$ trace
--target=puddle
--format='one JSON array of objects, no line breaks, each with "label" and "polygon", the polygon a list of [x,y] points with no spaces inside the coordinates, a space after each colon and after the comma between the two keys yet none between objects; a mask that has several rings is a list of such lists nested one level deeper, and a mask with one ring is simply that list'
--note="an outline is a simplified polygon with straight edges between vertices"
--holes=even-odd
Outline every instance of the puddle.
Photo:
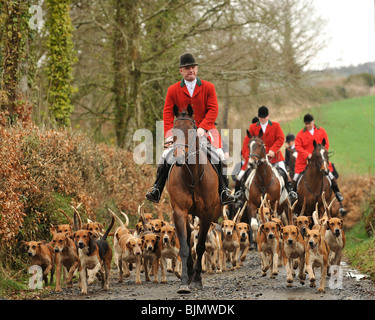
[{"label": "puddle", "polygon": [[352,269],[350,267],[346,262],[341,262],[341,266],[343,269],[345,276],[345,277],[354,278],[358,281],[362,279],[366,279],[367,277],[367,276],[360,273],[359,272],[358,270]]}]

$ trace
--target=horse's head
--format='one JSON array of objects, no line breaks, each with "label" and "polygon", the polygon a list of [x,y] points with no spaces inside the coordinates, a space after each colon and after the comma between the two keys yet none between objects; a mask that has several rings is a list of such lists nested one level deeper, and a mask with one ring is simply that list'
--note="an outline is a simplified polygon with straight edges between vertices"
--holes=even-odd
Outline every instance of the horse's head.
[{"label": "horse's head", "polygon": [[313,142],[314,148],[310,162],[315,163],[319,170],[325,174],[326,175],[330,174],[329,173],[329,165],[328,152],[326,148],[325,147],[326,143],[325,139],[323,139],[322,144],[318,144],[315,140]]},{"label": "horse's head", "polygon": [[262,139],[261,138],[263,134],[263,132],[261,129],[258,136],[251,136],[250,132],[247,129],[247,134],[250,139],[249,144],[249,164],[254,165],[258,165],[260,162],[265,161],[266,157],[266,151],[264,143]]},{"label": "horse's head", "polygon": [[173,132],[174,150],[174,156],[176,160],[176,165],[181,166],[185,163],[187,163],[190,156],[195,156],[197,152],[197,129],[195,121],[193,117],[193,109],[189,103],[186,111],[179,112],[179,108],[174,104],[173,110],[175,117],[176,117],[172,131]]}]

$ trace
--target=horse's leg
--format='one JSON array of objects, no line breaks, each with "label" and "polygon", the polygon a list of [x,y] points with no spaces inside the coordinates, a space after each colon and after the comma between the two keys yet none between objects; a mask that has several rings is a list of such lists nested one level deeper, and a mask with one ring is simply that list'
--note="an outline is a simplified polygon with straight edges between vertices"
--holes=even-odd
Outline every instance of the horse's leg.
[{"label": "horse's leg", "polygon": [[179,253],[180,255],[182,268],[181,277],[181,282],[179,290],[176,292],[181,293],[190,293],[191,291],[188,285],[189,281],[189,271],[188,264],[189,256],[192,264],[189,243],[188,245],[187,224],[187,220],[183,212],[179,212],[173,211],[173,217],[176,229],[176,230],[180,245],[180,249]]},{"label": "horse's leg", "polygon": [[257,238],[256,240],[259,224],[258,226],[258,222],[256,218],[256,209],[257,209],[252,203],[248,203],[247,208],[247,212],[249,224],[251,228],[252,236],[252,240],[250,236],[250,249],[256,249],[256,244]]},{"label": "horse's leg", "polygon": [[[198,289],[202,289],[202,281],[201,277],[202,267],[202,257],[205,250],[205,244],[207,235],[211,222],[212,221],[207,221],[206,219],[202,219],[201,222],[199,235],[198,242],[196,250],[197,250],[197,260],[195,264],[194,271],[194,273],[192,281],[192,285],[193,287]],[[211,216],[208,213],[207,216]]]}]

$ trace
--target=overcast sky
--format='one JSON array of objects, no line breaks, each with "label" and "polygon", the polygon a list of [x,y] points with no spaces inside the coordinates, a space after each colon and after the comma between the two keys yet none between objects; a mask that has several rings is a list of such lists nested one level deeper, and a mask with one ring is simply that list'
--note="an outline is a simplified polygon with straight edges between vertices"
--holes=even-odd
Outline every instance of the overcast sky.
[{"label": "overcast sky", "polygon": [[313,0],[318,14],[322,17],[327,20],[327,26],[325,30],[328,38],[328,44],[326,48],[321,51],[314,64],[313,67],[320,68],[356,65],[371,61],[375,61],[375,21],[374,4],[375,0]]}]

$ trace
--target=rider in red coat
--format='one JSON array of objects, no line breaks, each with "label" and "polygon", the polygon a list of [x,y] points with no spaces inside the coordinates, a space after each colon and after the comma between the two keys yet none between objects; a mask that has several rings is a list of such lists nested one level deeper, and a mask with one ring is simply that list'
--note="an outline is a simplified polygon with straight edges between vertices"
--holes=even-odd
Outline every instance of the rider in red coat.
[{"label": "rider in red coat", "polygon": [[[293,178],[294,182],[294,189],[296,189],[296,182],[300,173],[304,171],[307,165],[308,159],[310,159],[312,155],[314,148],[313,141],[315,140],[318,144],[322,144],[324,138],[325,140],[325,147],[328,151],[329,147],[329,143],[328,136],[325,130],[321,127],[316,126],[313,116],[310,114],[305,114],[304,119],[305,127],[299,131],[296,137],[295,144],[295,148],[298,153],[295,166],[295,174]],[[340,203],[341,208],[343,208],[342,201],[343,201],[343,197],[339,190],[336,180],[332,173],[333,171],[333,166],[329,161],[329,170],[330,172],[328,176],[331,181],[331,187],[335,194],[337,199]]]},{"label": "rider in red coat", "polygon": [[211,83],[196,77],[196,82],[193,94],[191,97],[188,89],[188,85],[184,79],[169,87],[167,94],[163,112],[164,129],[165,137],[167,140],[172,134],[171,130],[174,124],[174,119],[173,106],[176,105],[180,108],[186,108],[189,104],[192,106],[197,127],[205,130],[204,135],[210,140],[212,145],[216,148],[222,148],[222,143],[221,138],[215,126],[215,122],[218,115],[218,104],[215,90],[215,86]]},{"label": "rider in red coat", "polygon": [[[272,164],[278,168],[280,173],[284,180],[287,191],[291,200],[295,199],[297,195],[292,189],[291,183],[285,167],[284,157],[280,149],[284,143],[284,134],[278,122],[271,122],[269,119],[269,112],[267,107],[263,106],[258,109],[258,115],[259,121],[251,124],[249,130],[251,136],[258,136],[261,131],[263,132],[262,139],[265,145],[267,155],[270,162]],[[249,145],[250,139],[247,135],[243,140],[242,155],[245,160],[245,162],[241,169],[241,171],[238,176],[239,181],[248,167],[249,153]]]},{"label": "rider in red coat", "polygon": [[199,138],[206,136],[209,141],[219,157],[219,163],[215,164],[219,177],[219,193],[222,204],[228,204],[235,201],[228,188],[222,173],[222,162],[224,155],[221,138],[214,124],[218,115],[218,104],[214,85],[197,77],[198,67],[194,56],[188,52],[180,56],[180,73],[183,79],[168,88],[163,114],[165,142],[165,146],[169,147],[163,154],[159,163],[157,171],[157,177],[153,187],[146,194],[147,199],[154,202],[159,202],[161,194],[165,185],[171,164],[172,145],[173,141],[172,129],[174,124],[174,114],[173,109],[174,105],[178,106],[180,112],[186,109],[189,104],[193,108],[194,118],[197,128],[197,134]]}]

